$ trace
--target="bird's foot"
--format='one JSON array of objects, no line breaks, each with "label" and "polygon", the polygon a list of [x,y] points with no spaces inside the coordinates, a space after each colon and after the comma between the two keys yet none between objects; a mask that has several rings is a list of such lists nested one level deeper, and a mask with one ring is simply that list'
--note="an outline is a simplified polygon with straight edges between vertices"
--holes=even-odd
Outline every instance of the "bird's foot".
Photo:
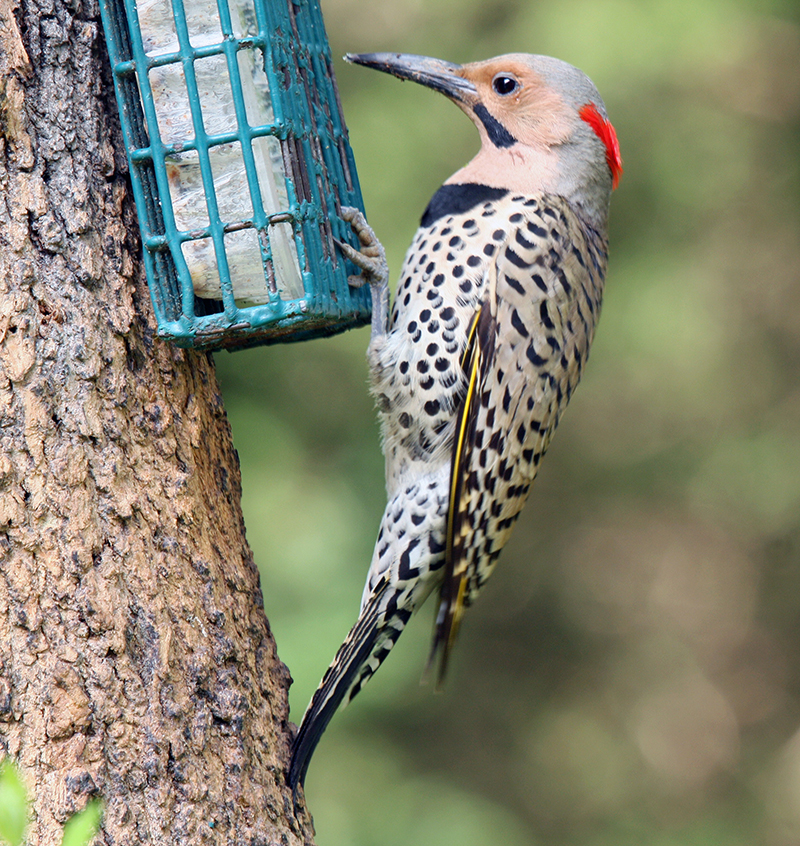
[{"label": "bird's foot", "polygon": [[372,229],[368,224],[362,212],[356,208],[350,207],[342,207],[341,214],[342,219],[350,224],[361,245],[361,249],[357,250],[349,244],[336,240],[337,245],[346,257],[362,271],[358,276],[349,276],[348,281],[351,286],[358,288],[366,284],[378,288],[384,285],[388,285],[389,271],[385,256],[385,250]]},{"label": "bird's foot", "polygon": [[342,207],[341,214],[342,219],[349,223],[359,240],[361,247],[359,251],[347,243],[336,240],[337,245],[344,255],[348,259],[360,269],[361,274],[348,277],[348,283],[353,287],[359,288],[368,283],[372,291],[372,338],[384,334],[387,329],[389,296],[388,291],[389,271],[383,247],[361,211],[352,207]]}]

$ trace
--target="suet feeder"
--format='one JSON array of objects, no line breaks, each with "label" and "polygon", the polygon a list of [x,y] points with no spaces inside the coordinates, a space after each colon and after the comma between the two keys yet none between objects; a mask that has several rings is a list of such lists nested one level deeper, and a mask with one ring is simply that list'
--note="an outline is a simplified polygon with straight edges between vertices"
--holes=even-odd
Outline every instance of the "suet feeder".
[{"label": "suet feeder", "polygon": [[342,113],[318,0],[103,0],[101,9],[143,244],[144,261],[160,335],[181,346],[209,350],[329,335],[370,321],[369,288],[351,289],[346,278],[357,271],[337,251],[336,239],[358,244],[340,214],[342,205],[364,208]]}]

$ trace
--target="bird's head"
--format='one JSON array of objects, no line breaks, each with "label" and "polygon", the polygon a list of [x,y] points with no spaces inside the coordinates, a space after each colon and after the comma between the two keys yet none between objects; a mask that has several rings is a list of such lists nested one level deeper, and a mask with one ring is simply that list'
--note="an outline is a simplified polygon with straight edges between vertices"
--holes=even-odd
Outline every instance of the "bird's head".
[{"label": "bird's head", "polygon": [[524,54],[510,54],[480,62],[458,65],[427,57],[390,53],[346,55],[348,61],[381,70],[403,79],[409,79],[445,94],[473,120],[479,130],[482,144],[478,155],[447,182],[477,182],[522,193],[548,192],[564,196],[595,224],[605,226],[610,195],[623,170],[616,134],[609,120],[602,100],[592,81],[577,68],[552,57]]}]

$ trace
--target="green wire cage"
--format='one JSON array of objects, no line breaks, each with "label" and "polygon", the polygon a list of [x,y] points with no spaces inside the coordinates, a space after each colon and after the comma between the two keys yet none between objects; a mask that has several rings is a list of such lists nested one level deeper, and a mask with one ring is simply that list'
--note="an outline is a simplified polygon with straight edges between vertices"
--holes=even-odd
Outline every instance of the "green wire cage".
[{"label": "green wire cage", "polygon": [[369,288],[351,289],[346,278],[357,271],[336,249],[336,239],[359,245],[340,215],[342,205],[364,209],[347,134],[318,0],[103,0],[101,10],[143,244],[143,257],[160,335],[181,346],[210,350],[329,335],[370,321]]}]

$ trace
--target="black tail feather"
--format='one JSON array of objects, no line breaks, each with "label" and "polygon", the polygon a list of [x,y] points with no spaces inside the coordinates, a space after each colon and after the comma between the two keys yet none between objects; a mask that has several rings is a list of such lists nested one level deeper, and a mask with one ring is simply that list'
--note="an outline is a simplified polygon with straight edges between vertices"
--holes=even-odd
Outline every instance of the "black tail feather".
[{"label": "black tail feather", "polygon": [[379,586],[340,648],[313,696],[304,716],[294,742],[288,781],[293,790],[303,784],[311,758],[321,737],[333,716],[353,686],[358,685],[349,698],[354,697],[360,688],[359,676],[367,660],[374,651],[379,639],[386,628],[386,621],[380,622],[379,604],[384,591]]}]

